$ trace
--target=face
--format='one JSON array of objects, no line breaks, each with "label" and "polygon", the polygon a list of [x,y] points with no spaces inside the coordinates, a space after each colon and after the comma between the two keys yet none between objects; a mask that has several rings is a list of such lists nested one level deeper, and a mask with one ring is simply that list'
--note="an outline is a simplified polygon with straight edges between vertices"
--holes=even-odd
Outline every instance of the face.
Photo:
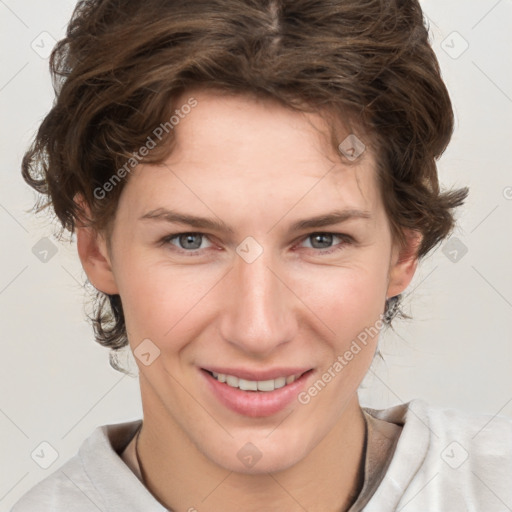
[{"label": "face", "polygon": [[[136,167],[122,193],[112,230],[111,249],[104,274],[89,265],[88,277],[97,288],[121,295],[129,340],[139,368],[145,419],[158,419],[160,436],[179,431],[206,459],[229,470],[251,472],[273,471],[289,467],[304,458],[340,423],[348,406],[357,402],[357,389],[373,359],[386,298],[401,292],[412,276],[413,265],[405,265],[392,241],[390,227],[377,186],[374,156],[367,150],[349,165],[332,150],[325,135],[328,129],[319,115],[297,113],[271,102],[198,91],[193,93],[198,105],[175,126],[176,148],[163,165]],[[239,451],[250,442],[265,456],[252,468],[242,465]],[[225,384],[212,377],[211,372],[230,375]],[[245,387],[249,390],[236,389],[227,383]]]}]

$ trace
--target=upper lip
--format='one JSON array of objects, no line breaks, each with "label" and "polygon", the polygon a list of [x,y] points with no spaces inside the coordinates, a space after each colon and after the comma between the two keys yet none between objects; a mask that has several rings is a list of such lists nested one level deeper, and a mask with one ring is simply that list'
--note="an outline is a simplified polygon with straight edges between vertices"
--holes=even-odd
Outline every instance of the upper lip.
[{"label": "upper lip", "polygon": [[280,367],[263,370],[255,370],[240,368],[214,367],[203,368],[204,370],[211,372],[230,375],[246,380],[257,381],[272,380],[281,377],[288,377],[294,375],[299,376],[311,369],[310,367]]}]

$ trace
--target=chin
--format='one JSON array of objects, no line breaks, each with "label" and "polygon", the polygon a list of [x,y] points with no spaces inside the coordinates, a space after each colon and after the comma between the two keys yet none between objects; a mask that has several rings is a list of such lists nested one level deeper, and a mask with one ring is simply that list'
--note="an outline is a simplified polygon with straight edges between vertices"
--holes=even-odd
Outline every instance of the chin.
[{"label": "chin", "polygon": [[[204,450],[203,453],[215,464],[225,469],[236,473],[258,475],[283,471],[293,466],[302,460],[307,454],[303,443],[298,447],[291,443],[284,445],[284,443],[275,443],[262,439],[262,442],[254,441],[231,442],[223,446],[217,445],[215,450]],[[232,457],[227,455],[232,453]],[[265,436],[269,436],[266,432]]]}]

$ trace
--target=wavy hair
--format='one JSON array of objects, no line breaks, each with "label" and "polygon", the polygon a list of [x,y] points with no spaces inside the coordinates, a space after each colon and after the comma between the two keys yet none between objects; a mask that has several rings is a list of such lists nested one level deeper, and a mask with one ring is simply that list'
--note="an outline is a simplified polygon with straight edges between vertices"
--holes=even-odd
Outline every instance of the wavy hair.
[{"label": "wavy hair", "polygon": [[[191,87],[211,87],[230,94],[246,94],[271,99],[297,111],[325,113],[331,127],[331,143],[337,148],[336,120],[355,128],[376,154],[379,185],[394,237],[403,244],[403,228],[412,228],[423,235],[417,253],[420,259],[450,234],[455,222],[452,210],[463,204],[469,189],[440,191],[436,163],[451,139],[454,122],[451,100],[441,76],[439,65],[428,38],[428,27],[417,0],[144,0],[79,0],[64,36],[51,53],[50,67],[56,98],[22,161],[22,174],[27,183],[41,194],[35,208],[37,212],[51,206],[63,228],[72,234],[79,219],[98,230],[109,231],[127,175],[104,198],[95,193],[142,147],[153,130],[173,114],[178,96]],[[121,298],[97,292],[91,318],[98,343],[111,349],[111,366],[121,371],[112,354],[128,344]],[[172,151],[173,131],[167,131],[156,148],[143,159],[147,163],[159,163]],[[401,312],[399,295],[386,302],[384,320],[387,325]],[[91,216],[74,200],[78,194],[85,199]]]}]

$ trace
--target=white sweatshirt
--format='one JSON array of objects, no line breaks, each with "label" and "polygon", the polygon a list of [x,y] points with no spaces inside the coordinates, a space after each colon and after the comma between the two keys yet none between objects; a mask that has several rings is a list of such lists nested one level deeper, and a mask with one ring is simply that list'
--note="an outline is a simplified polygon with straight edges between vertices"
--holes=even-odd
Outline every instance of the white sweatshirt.
[{"label": "white sweatshirt", "polygon": [[[512,512],[512,419],[500,416],[472,415],[457,410],[432,407],[417,398],[408,403],[381,410],[362,408],[373,417],[403,426],[391,460],[375,491],[363,500],[359,499],[349,511],[382,512]],[[99,426],[82,444],[77,454],[27,492],[12,508],[10,512],[125,512],[129,511],[162,512],[167,511],[152,495],[120,456],[141,424],[141,419],[131,422]]]}]

